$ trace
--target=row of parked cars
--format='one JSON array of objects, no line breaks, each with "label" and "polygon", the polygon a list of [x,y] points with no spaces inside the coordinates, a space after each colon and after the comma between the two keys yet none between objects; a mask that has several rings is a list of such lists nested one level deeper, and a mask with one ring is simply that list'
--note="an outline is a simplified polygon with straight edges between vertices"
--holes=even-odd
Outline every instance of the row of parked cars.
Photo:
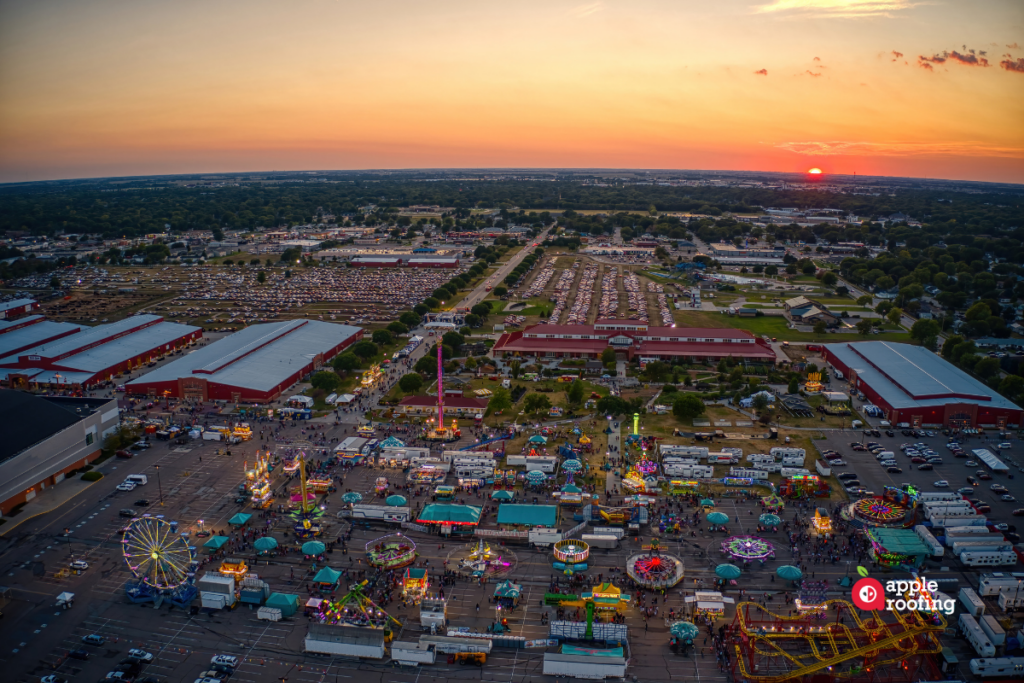
[{"label": "row of parked cars", "polygon": [[[140,677],[145,665],[155,660],[153,654],[140,649],[130,649],[124,659],[98,683],[158,683],[158,679],[151,676]],[[232,655],[219,654],[213,656],[207,668],[194,683],[221,683],[231,677],[239,663],[239,658]],[[82,637],[82,644],[101,647],[106,641],[104,636],[97,634],[90,634]],[[82,648],[68,652],[68,658],[85,661],[90,658],[90,650]],[[66,679],[56,674],[42,677],[41,683],[69,683]]]}]

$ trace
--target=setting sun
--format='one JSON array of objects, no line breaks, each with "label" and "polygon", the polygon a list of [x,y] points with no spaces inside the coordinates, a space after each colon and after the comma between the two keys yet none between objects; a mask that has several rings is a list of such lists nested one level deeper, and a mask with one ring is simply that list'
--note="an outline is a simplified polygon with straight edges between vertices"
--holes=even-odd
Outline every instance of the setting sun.
[{"label": "setting sun", "polygon": [[810,174],[822,174],[822,170],[819,168],[812,168],[808,170],[809,175]]}]

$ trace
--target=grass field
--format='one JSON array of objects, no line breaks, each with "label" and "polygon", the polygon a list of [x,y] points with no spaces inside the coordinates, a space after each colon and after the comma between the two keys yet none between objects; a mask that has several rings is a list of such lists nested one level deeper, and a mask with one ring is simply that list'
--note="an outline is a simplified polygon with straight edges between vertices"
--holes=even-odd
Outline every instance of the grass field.
[{"label": "grass field", "polygon": [[765,316],[750,318],[743,318],[719,313],[685,310],[674,311],[676,324],[681,327],[729,327],[746,330],[756,335],[774,337],[782,340],[812,342],[835,342],[843,340],[854,341],[893,341],[910,342],[909,333],[886,332],[881,334],[865,336],[857,334],[831,334],[819,335],[812,332],[802,332],[788,329],[786,318],[779,316]]}]

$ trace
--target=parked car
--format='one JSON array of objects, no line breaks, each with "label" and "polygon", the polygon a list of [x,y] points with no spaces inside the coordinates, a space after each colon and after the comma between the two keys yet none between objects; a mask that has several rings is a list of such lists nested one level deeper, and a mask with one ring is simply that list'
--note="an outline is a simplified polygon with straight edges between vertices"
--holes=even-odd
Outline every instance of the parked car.
[{"label": "parked car", "polygon": [[139,499],[134,502],[133,505],[140,507],[146,507],[150,505],[150,501],[147,499]]},{"label": "parked car", "polygon": [[238,657],[230,655],[220,654],[212,657],[211,660],[211,664],[218,664],[235,668],[237,668],[239,662]]},{"label": "parked car", "polygon": [[1006,494],[1000,497],[1000,500],[1004,502],[1015,502],[1016,498],[1012,495]]},{"label": "parked car", "polygon": [[83,560],[73,560],[69,565],[70,568],[74,570],[81,571],[88,570],[89,566],[87,562]]},{"label": "parked car", "polygon": [[131,649],[128,651],[128,655],[131,659],[140,661],[149,662],[153,660],[154,656],[153,654],[140,649]]},{"label": "parked car", "polygon": [[127,508],[119,510],[119,516],[124,517],[135,517],[137,513],[132,509]]},{"label": "parked car", "polygon": [[838,475],[837,478],[841,480],[848,479],[856,479],[857,475],[851,472],[847,472]]},{"label": "parked car", "polygon": [[917,469],[923,471],[927,470],[931,470],[935,469],[933,465],[929,463],[925,463],[917,466]]},{"label": "parked car", "polygon": [[124,459],[130,459],[134,457],[134,453],[128,450],[116,450],[116,457]]},{"label": "parked car", "polygon": [[96,634],[90,634],[82,637],[82,642],[91,645],[101,645],[105,643],[105,639],[103,636]]},{"label": "parked car", "polygon": [[67,657],[74,659],[81,660],[88,660],[89,656],[89,651],[82,649],[76,649],[68,652]]},{"label": "parked car", "polygon": [[970,495],[974,493],[974,488],[967,486],[969,487],[962,487],[957,489],[957,493],[963,495]]},{"label": "parked car", "polygon": [[941,480],[934,482],[933,486],[937,488],[948,488],[949,486],[949,482],[945,480]]},{"label": "parked car", "polygon": [[901,468],[893,466],[894,467],[888,467],[887,470],[888,473],[900,473],[900,475],[903,471]]},{"label": "parked car", "polygon": [[132,491],[136,486],[133,482],[124,481],[115,488],[119,491]]}]

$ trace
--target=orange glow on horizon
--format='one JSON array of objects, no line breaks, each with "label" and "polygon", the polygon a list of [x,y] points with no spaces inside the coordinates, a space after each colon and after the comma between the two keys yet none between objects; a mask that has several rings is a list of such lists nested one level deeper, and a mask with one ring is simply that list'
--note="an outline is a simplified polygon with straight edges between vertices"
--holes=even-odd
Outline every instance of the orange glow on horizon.
[{"label": "orange glow on horizon", "polygon": [[813,174],[818,175],[816,174],[821,174],[824,172],[819,168],[812,168],[808,170],[808,174]]}]

